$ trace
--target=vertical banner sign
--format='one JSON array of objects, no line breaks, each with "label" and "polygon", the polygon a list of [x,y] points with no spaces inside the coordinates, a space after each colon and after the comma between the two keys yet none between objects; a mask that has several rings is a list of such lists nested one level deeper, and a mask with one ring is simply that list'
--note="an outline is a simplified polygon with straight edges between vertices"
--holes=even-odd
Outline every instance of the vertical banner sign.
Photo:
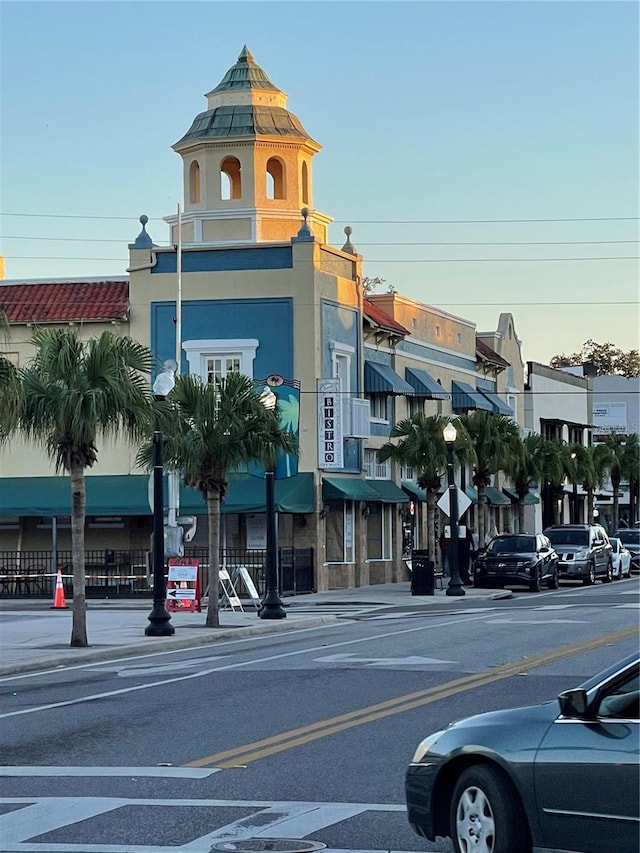
[{"label": "vertical banner sign", "polygon": [[343,437],[341,411],[341,380],[337,378],[317,379],[318,421],[318,467],[326,470],[343,468]]}]

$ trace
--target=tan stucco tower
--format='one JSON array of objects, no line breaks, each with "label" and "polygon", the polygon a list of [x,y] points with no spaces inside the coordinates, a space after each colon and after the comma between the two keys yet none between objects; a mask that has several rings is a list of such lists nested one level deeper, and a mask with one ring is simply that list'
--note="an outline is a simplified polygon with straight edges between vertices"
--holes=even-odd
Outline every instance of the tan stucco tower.
[{"label": "tan stucco tower", "polygon": [[[287,95],[276,87],[257,64],[245,45],[235,65],[229,69],[219,84],[207,94],[208,109],[195,118],[189,130],[172,148],[183,158],[184,204],[182,237],[184,242],[195,244],[239,244],[287,241],[300,229],[300,208],[309,208],[309,226],[321,243],[327,243],[327,228],[332,219],[312,208],[312,158],[322,147],[308,135],[297,117],[286,109]],[[172,242],[177,242],[177,215],[165,218],[172,228]]]}]

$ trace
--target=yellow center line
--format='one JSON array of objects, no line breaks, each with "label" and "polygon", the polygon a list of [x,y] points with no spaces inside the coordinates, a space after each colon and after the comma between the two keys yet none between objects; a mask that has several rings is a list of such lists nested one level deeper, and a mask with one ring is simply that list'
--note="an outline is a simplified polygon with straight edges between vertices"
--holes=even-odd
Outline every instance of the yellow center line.
[{"label": "yellow center line", "polygon": [[633,627],[610,633],[594,639],[582,641],[524,659],[511,662],[484,672],[469,674],[436,686],[417,691],[327,719],[233,748],[182,765],[189,767],[215,766],[226,768],[248,763],[375,720],[414,709],[468,690],[510,677],[518,673],[552,663],[562,659],[630,638],[638,635],[638,627]]}]

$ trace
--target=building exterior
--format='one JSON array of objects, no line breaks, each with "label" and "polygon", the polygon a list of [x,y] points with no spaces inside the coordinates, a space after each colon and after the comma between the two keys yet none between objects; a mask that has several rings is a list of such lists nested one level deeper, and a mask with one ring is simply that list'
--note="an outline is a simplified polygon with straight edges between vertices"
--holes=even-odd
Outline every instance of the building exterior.
[{"label": "building exterior", "polygon": [[[524,399],[525,427],[529,432],[537,433],[548,439],[590,446],[592,439],[592,409],[593,388],[591,379],[534,362],[527,362],[527,376]],[[528,507],[527,528],[538,531],[552,524],[556,516],[562,522],[568,522],[572,516],[580,521],[586,521],[586,498],[582,487],[567,486],[561,494],[554,493],[547,484],[540,484],[541,503]],[[574,514],[569,513],[571,501],[574,505]]]},{"label": "building exterior", "polygon": [[[207,106],[173,147],[183,162],[184,210],[167,218],[169,243],[155,243],[143,215],[141,232],[130,245],[127,275],[111,279],[0,283],[0,298],[11,324],[11,336],[3,351],[20,365],[30,357],[30,332],[36,324],[75,325],[83,338],[108,329],[134,338],[154,351],[159,372],[164,361],[177,358],[182,372],[197,373],[206,383],[238,370],[287,397],[298,419],[300,459],[276,481],[279,547],[312,555],[312,586],[319,590],[406,579],[402,555],[408,528],[413,546],[428,547],[424,493],[416,486],[416,472],[378,463],[377,454],[395,422],[414,413],[459,415],[478,408],[513,416],[521,426],[548,432],[555,423],[568,438],[590,421],[581,404],[570,405],[569,421],[561,420],[566,400],[552,389],[574,381],[540,365],[530,365],[526,396],[521,348],[511,313],[500,314],[496,331],[478,332],[473,322],[395,293],[364,294],[361,256],[351,241],[350,227],[341,249],[327,244],[329,216],[313,209],[313,158],[322,149],[287,106],[287,100],[244,47],[237,61],[207,96]],[[29,552],[69,547],[67,478],[57,476],[43,452],[16,439],[0,452],[0,551]],[[148,476],[135,466],[136,447],[99,447],[99,462],[87,475],[87,549],[147,551],[152,522],[148,499]],[[223,506],[222,558],[262,550],[265,541],[265,481],[244,471],[233,474]],[[199,519],[192,546],[206,544],[206,508],[199,493],[182,488],[179,511]],[[512,500],[497,480],[487,492],[493,520],[500,529],[512,529]],[[459,472],[460,486],[477,502],[469,470]],[[474,524],[473,505],[465,520]]]}]

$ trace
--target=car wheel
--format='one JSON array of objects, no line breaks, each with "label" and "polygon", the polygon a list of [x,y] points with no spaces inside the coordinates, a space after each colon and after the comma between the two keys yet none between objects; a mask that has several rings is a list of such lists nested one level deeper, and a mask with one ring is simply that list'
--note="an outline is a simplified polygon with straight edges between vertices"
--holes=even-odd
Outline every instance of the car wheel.
[{"label": "car wheel", "polygon": [[559,584],[558,575],[558,570],[555,566],[552,573],[548,581],[548,589],[558,589]]},{"label": "car wheel", "polygon": [[540,567],[536,567],[534,577],[530,580],[529,588],[531,592],[539,592],[541,587],[541,571]]},{"label": "car wheel", "polygon": [[613,579],[613,569],[610,561],[607,565],[606,574],[602,579],[604,583],[610,583]]},{"label": "car wheel", "polygon": [[529,826],[520,801],[508,777],[496,769],[486,766],[469,767],[462,773],[454,789],[450,813],[450,829],[455,853],[515,853],[531,853],[531,844]]},{"label": "car wheel", "polygon": [[583,585],[593,585],[596,581],[596,571],[595,564],[591,563],[589,567],[589,573],[587,577],[583,579]]},{"label": "car wheel", "polygon": [[618,580],[622,579],[623,576],[622,571],[622,565],[621,560],[617,565],[617,567],[613,574],[613,578],[614,580]]}]

